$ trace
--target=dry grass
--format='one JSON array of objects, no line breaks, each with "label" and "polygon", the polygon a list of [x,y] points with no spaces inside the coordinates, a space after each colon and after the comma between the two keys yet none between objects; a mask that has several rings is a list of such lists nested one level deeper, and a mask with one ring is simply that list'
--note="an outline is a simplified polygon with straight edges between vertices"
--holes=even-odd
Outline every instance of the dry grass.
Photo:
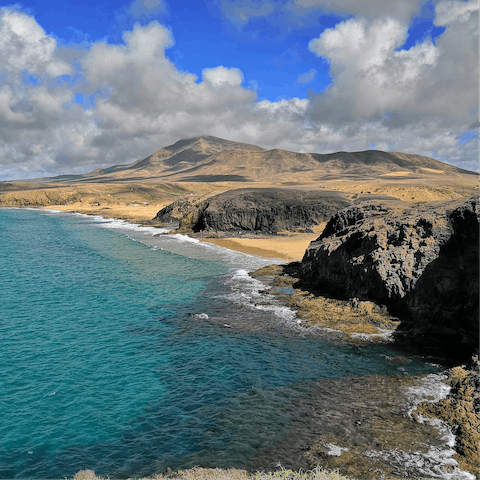
[{"label": "dry grass", "polygon": [[94,471],[89,469],[85,469],[85,470],[78,471],[73,478],[73,480],[103,480],[103,478],[96,475]]},{"label": "dry grass", "polygon": [[[157,475],[140,480],[160,479],[197,480],[353,480],[343,476],[336,471],[325,470],[318,466],[314,470],[305,471],[301,470],[297,471],[286,469],[279,465],[279,470],[272,472],[257,472],[253,474],[249,474],[246,470],[233,468],[229,469],[211,468],[195,467],[191,469],[181,470],[173,473],[169,468],[166,473]],[[104,478],[97,476],[94,471],[89,469],[77,472],[72,480],[104,480]]]}]

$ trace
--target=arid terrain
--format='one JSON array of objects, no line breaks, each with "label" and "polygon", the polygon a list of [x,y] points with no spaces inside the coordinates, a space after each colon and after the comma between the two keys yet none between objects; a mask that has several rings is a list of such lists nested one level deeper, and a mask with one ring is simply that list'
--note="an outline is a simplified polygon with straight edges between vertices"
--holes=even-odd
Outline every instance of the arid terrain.
[{"label": "arid terrain", "polygon": [[[352,202],[378,198],[392,197],[405,202],[427,202],[460,198],[478,191],[478,174],[457,168],[427,157],[404,153],[375,151],[323,154],[290,152],[276,149],[266,150],[259,147],[205,136],[179,141],[131,164],[113,166],[106,169],[98,169],[83,175],[64,175],[55,177],[18,181],[0,182],[0,206],[27,207],[43,207],[118,218],[140,223],[151,221],[162,208],[179,199],[188,199],[197,202],[230,190],[246,188],[290,188],[341,192],[345,198]],[[257,233],[254,238],[229,236],[227,247],[258,254],[276,255],[282,258],[300,259],[309,243],[317,236],[313,233],[285,232],[275,238]],[[313,231],[319,233],[318,225]],[[215,243],[222,243],[217,237]]]}]

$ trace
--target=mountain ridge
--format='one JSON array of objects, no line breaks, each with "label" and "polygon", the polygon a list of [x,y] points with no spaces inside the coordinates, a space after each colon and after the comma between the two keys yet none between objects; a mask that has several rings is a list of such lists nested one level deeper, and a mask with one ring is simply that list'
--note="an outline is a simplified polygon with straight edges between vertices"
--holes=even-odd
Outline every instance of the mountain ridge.
[{"label": "mountain ridge", "polygon": [[387,152],[376,150],[353,152],[342,151],[328,154],[293,152],[276,148],[268,150],[257,146],[210,136],[200,136],[180,140],[155,152],[147,157],[124,165],[115,165],[102,169],[97,169],[82,175],[63,175],[47,178],[52,183],[68,181],[76,183],[152,180],[216,182],[223,179],[248,182],[263,181],[267,180],[281,183],[287,181],[308,182],[331,178],[353,177],[378,178],[413,178],[426,176],[467,175],[477,174],[425,156],[400,152]]}]

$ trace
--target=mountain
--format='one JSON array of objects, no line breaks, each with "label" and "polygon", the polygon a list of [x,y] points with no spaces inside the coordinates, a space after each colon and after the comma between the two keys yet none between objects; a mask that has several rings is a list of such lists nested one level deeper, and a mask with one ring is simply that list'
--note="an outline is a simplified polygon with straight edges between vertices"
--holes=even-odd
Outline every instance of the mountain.
[{"label": "mountain", "polygon": [[146,158],[127,165],[117,165],[104,169],[98,169],[84,175],[64,175],[47,179],[51,183],[91,183],[155,181],[168,182],[208,182],[231,181],[244,182],[309,183],[322,180],[351,179],[358,178],[366,181],[373,178],[392,179],[410,179],[428,177],[448,177],[462,175],[478,175],[473,172],[466,171],[431,158],[413,154],[372,150],[360,152],[340,152],[328,154],[310,153],[297,153],[279,149],[267,150],[260,147],[210,136],[202,136],[183,140],[159,150]]}]

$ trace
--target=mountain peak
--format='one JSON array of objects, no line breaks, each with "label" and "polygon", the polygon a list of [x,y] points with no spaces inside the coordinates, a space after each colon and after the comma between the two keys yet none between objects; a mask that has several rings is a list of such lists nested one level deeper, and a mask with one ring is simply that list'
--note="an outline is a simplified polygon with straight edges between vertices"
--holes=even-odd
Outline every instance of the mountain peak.
[{"label": "mountain peak", "polygon": [[340,152],[327,154],[311,153],[297,153],[279,149],[268,150],[254,145],[228,140],[208,135],[182,139],[157,151],[148,157],[128,165],[120,165],[82,175],[78,181],[113,181],[117,179],[124,181],[158,179],[167,182],[178,181],[201,182],[235,181],[244,182],[305,183],[319,182],[349,178],[376,179],[416,179],[433,176],[437,179],[454,175],[477,175],[472,172],[465,171],[430,158],[418,155],[374,150],[359,152]]}]

